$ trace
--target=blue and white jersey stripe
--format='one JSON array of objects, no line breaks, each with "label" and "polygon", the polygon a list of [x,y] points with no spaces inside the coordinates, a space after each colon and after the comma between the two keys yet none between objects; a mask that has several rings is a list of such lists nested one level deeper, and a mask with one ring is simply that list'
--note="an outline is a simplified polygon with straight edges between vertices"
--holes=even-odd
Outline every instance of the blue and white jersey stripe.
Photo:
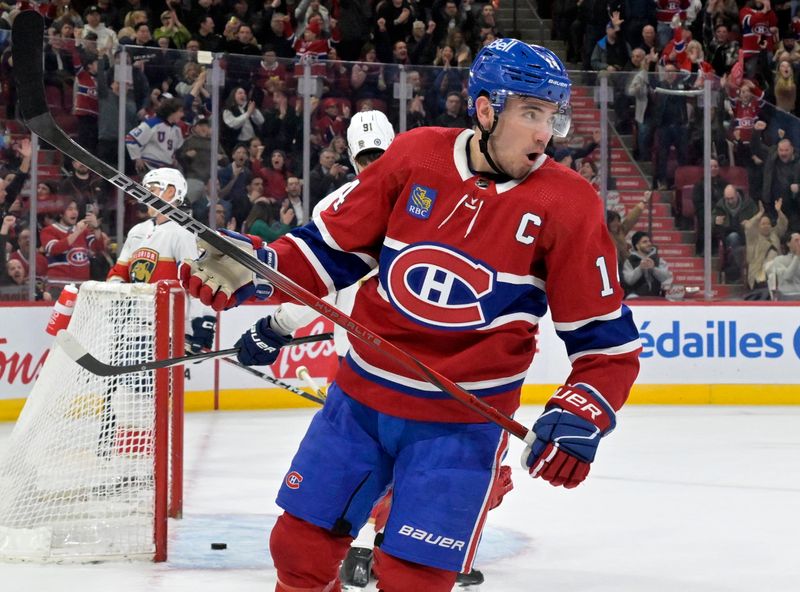
[{"label": "blue and white jersey stripe", "polygon": [[319,226],[320,219],[314,219],[307,224],[292,231],[288,236],[300,249],[305,257],[331,291],[337,291],[356,283],[370,272],[375,266],[375,260],[367,255],[360,253],[351,253],[343,251],[335,242],[325,229],[324,235]]},{"label": "blue and white jersey stripe", "polygon": [[630,352],[640,347],[640,341],[630,309],[623,304],[617,311],[601,316],[574,322],[564,323],[554,322],[556,332],[564,342],[571,362],[582,356],[596,354],[611,355]]}]

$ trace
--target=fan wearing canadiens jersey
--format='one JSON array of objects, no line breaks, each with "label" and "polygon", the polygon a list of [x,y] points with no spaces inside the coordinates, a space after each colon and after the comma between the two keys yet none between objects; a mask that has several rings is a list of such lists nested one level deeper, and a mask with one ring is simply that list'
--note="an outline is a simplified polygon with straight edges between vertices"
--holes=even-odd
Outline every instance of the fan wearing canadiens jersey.
[{"label": "fan wearing canadiens jersey", "polygon": [[[117,261],[108,274],[107,282],[154,283],[161,280],[174,280],[178,278],[178,263],[185,259],[198,257],[197,244],[193,234],[151,207],[149,211],[150,218],[132,227],[121,250]],[[160,168],[149,171],[143,178],[142,185],[159,197],[175,205],[181,205],[187,192],[187,183],[181,172],[172,168]],[[186,335],[187,344],[194,353],[212,347],[216,321],[216,317],[211,310],[190,298],[187,304],[187,318],[191,319],[192,333]]]},{"label": "fan wearing canadiens jersey", "polygon": [[[348,193],[310,222],[267,246],[254,238],[225,231],[226,237],[320,297],[353,284],[377,266],[378,274],[360,285],[351,317],[508,415],[519,407],[521,388],[535,352],[536,325],[549,308],[557,331],[564,342],[573,368],[531,429],[535,436],[522,455],[527,472],[556,486],[575,487],[585,480],[601,439],[611,432],[638,372],[639,336],[615,275],[615,247],[605,227],[603,205],[590,185],[573,171],[550,160],[543,152],[552,135],[568,133],[570,82],[561,60],[550,50],[511,39],[498,39],[480,50],[471,67],[468,91],[474,129],[419,128],[398,136],[383,156],[360,174]],[[508,445],[507,432],[415,376],[396,360],[356,339],[352,345],[328,390],[326,405],[315,415],[281,485],[276,502],[285,510],[271,531],[270,547],[278,578],[277,591],[340,590],[337,568],[351,541],[390,482],[394,493],[381,547],[375,553],[378,588],[384,592],[451,591],[458,571],[469,571],[476,554],[492,490]],[[272,286],[207,244],[204,256],[180,268],[189,293],[219,310],[271,294]],[[239,339],[252,364],[270,363],[287,338],[266,319],[257,323]]]}]

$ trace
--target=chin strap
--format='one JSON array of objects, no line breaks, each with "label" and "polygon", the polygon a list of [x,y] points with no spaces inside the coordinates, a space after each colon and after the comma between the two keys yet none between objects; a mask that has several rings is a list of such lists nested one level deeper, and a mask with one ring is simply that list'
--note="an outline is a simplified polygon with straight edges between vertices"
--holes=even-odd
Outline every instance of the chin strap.
[{"label": "chin strap", "polygon": [[481,133],[481,136],[479,140],[479,148],[491,168],[498,174],[508,176],[508,175],[502,168],[495,164],[489,153],[488,142],[490,136],[496,128],[499,120],[499,113],[495,115],[495,117],[490,130],[487,130],[476,120],[477,125]]}]

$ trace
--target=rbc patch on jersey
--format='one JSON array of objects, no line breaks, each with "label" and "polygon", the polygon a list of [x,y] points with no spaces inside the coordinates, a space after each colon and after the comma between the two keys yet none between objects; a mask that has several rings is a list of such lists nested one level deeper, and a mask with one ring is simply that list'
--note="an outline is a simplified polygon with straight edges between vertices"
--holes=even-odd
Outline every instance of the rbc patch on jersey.
[{"label": "rbc patch on jersey", "polygon": [[437,195],[437,191],[421,185],[415,184],[412,186],[407,205],[407,211],[414,217],[421,219],[428,219]]}]

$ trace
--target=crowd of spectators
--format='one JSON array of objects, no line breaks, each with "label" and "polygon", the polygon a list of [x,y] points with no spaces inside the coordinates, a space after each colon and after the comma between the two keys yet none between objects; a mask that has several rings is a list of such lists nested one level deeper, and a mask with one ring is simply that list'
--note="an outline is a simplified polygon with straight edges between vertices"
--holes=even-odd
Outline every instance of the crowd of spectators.
[{"label": "crowd of spectators", "polygon": [[[176,166],[184,172],[189,186],[188,203],[194,215],[209,220],[209,196],[214,182],[220,201],[211,217],[220,226],[257,231],[269,240],[306,221],[300,194],[308,186],[311,206],[354,176],[343,139],[352,112],[376,107],[398,123],[397,85],[403,65],[409,92],[406,127],[429,125],[467,127],[465,70],[479,49],[503,34],[496,21],[496,1],[454,0],[138,0],[86,2],[59,0],[47,3],[0,4],[0,30],[9,28],[17,11],[32,5],[47,18],[49,38],[44,57],[49,103],[80,143],[108,162],[116,162],[120,116],[125,120],[126,172],[137,176],[156,166]],[[800,15],[793,15],[790,3],[773,6],[767,0],[558,0],[538,2],[539,13],[553,16],[553,37],[567,43],[567,59],[592,79],[592,71],[610,73],[616,131],[635,136],[634,155],[641,161],[653,161],[654,186],[673,190],[675,166],[701,162],[701,106],[696,98],[663,92],[699,88],[712,79],[714,166],[746,169],[747,185],[731,187],[746,211],[759,203],[775,229],[780,228],[776,202],[781,200],[789,234],[778,239],[777,257],[791,245],[790,235],[800,231],[800,162],[794,148],[800,141],[797,86],[800,69]],[[77,163],[68,162],[35,189],[40,202],[37,241],[48,265],[56,260],[41,241],[44,227],[72,222],[66,211],[74,201],[78,223],[94,238],[85,255],[90,276],[99,278],[116,245],[109,238],[117,215],[115,191]],[[5,214],[16,218],[8,229],[7,250],[18,247],[18,235],[27,228],[26,203],[16,197],[29,174],[20,138],[0,148],[0,195]],[[554,142],[547,153],[576,170],[599,189],[597,162],[591,156],[600,138],[597,133],[583,144],[578,137]],[[749,278],[744,216],[735,227],[714,224],[714,244],[723,243],[730,278]],[[297,87],[306,62],[322,84],[321,96],[312,98],[310,176],[303,180],[303,99]],[[0,74],[5,117],[13,118],[15,97],[7,35],[0,35]],[[219,113],[211,113],[211,71],[205,51],[222,57]],[[715,222],[726,207],[726,180],[714,177],[712,191]],[[131,202],[124,213],[126,230],[147,213]],[[212,168],[211,129],[220,129],[220,147]],[[620,268],[635,248],[620,236]],[[703,217],[702,186],[694,194],[697,220]],[[124,88],[118,80],[122,56],[130,62]],[[614,220],[608,220],[629,233],[630,215]],[[120,114],[119,94],[126,96],[125,113]]]},{"label": "crowd of spectators", "polygon": [[[619,133],[633,135],[634,157],[641,162],[652,161],[654,188],[677,191],[674,171],[685,164],[703,165],[703,100],[673,91],[701,89],[711,80],[712,101],[709,106],[712,122],[712,168],[713,246],[715,254],[719,243],[727,281],[743,283],[753,299],[763,297],[765,262],[747,245],[747,220],[761,207],[773,228],[772,235],[783,229],[782,218],[786,218],[786,232],[771,242],[777,257],[791,245],[791,234],[800,232],[800,159],[796,149],[800,140],[800,45],[800,12],[793,3],[767,0],[558,0],[546,3],[553,22],[552,36],[567,45],[567,58],[586,83],[596,84],[600,73],[607,75],[613,94],[614,125]],[[704,189],[701,181],[694,190],[694,225],[699,253],[703,246]],[[733,185],[719,175],[720,168],[738,167],[746,176],[746,182]],[[781,201],[782,213],[775,206]]]},{"label": "crowd of spectators", "polygon": [[[58,121],[80,144],[107,162],[117,163],[121,94],[125,94],[125,169],[137,179],[149,169],[162,166],[177,166],[188,179],[188,205],[196,216],[208,220],[210,184],[216,182],[219,200],[213,218],[219,226],[248,231],[272,240],[307,220],[301,197],[304,185],[309,185],[311,209],[325,195],[354,177],[344,137],[352,112],[380,108],[397,122],[395,87],[404,65],[411,96],[408,102],[408,127],[435,125],[467,128],[465,72],[457,67],[468,66],[479,48],[500,36],[492,2],[460,1],[361,0],[127,0],[123,2],[60,0],[52,2],[0,3],[0,31],[8,30],[19,10],[34,8],[45,17],[49,33],[45,50],[45,82],[50,106]],[[37,194],[37,273],[42,297],[56,296],[66,282],[104,278],[116,246],[110,238],[117,215],[115,190],[77,162],[58,162],[55,171],[40,166]],[[0,285],[18,285],[1,297],[26,299],[30,203],[21,190],[30,177],[30,143],[17,129],[14,136],[0,132],[0,181],[0,240],[4,255]],[[302,180],[302,98],[297,87],[304,60],[311,60],[314,75],[323,81],[322,95],[313,99],[310,176]],[[13,119],[16,99],[8,34],[0,35],[0,80],[6,121]],[[211,113],[211,68],[201,51],[221,56],[220,114]],[[126,201],[125,231],[148,214],[144,208]],[[216,125],[221,133],[216,172],[212,169],[211,132]],[[128,60],[127,81],[120,83],[121,60]]]}]

